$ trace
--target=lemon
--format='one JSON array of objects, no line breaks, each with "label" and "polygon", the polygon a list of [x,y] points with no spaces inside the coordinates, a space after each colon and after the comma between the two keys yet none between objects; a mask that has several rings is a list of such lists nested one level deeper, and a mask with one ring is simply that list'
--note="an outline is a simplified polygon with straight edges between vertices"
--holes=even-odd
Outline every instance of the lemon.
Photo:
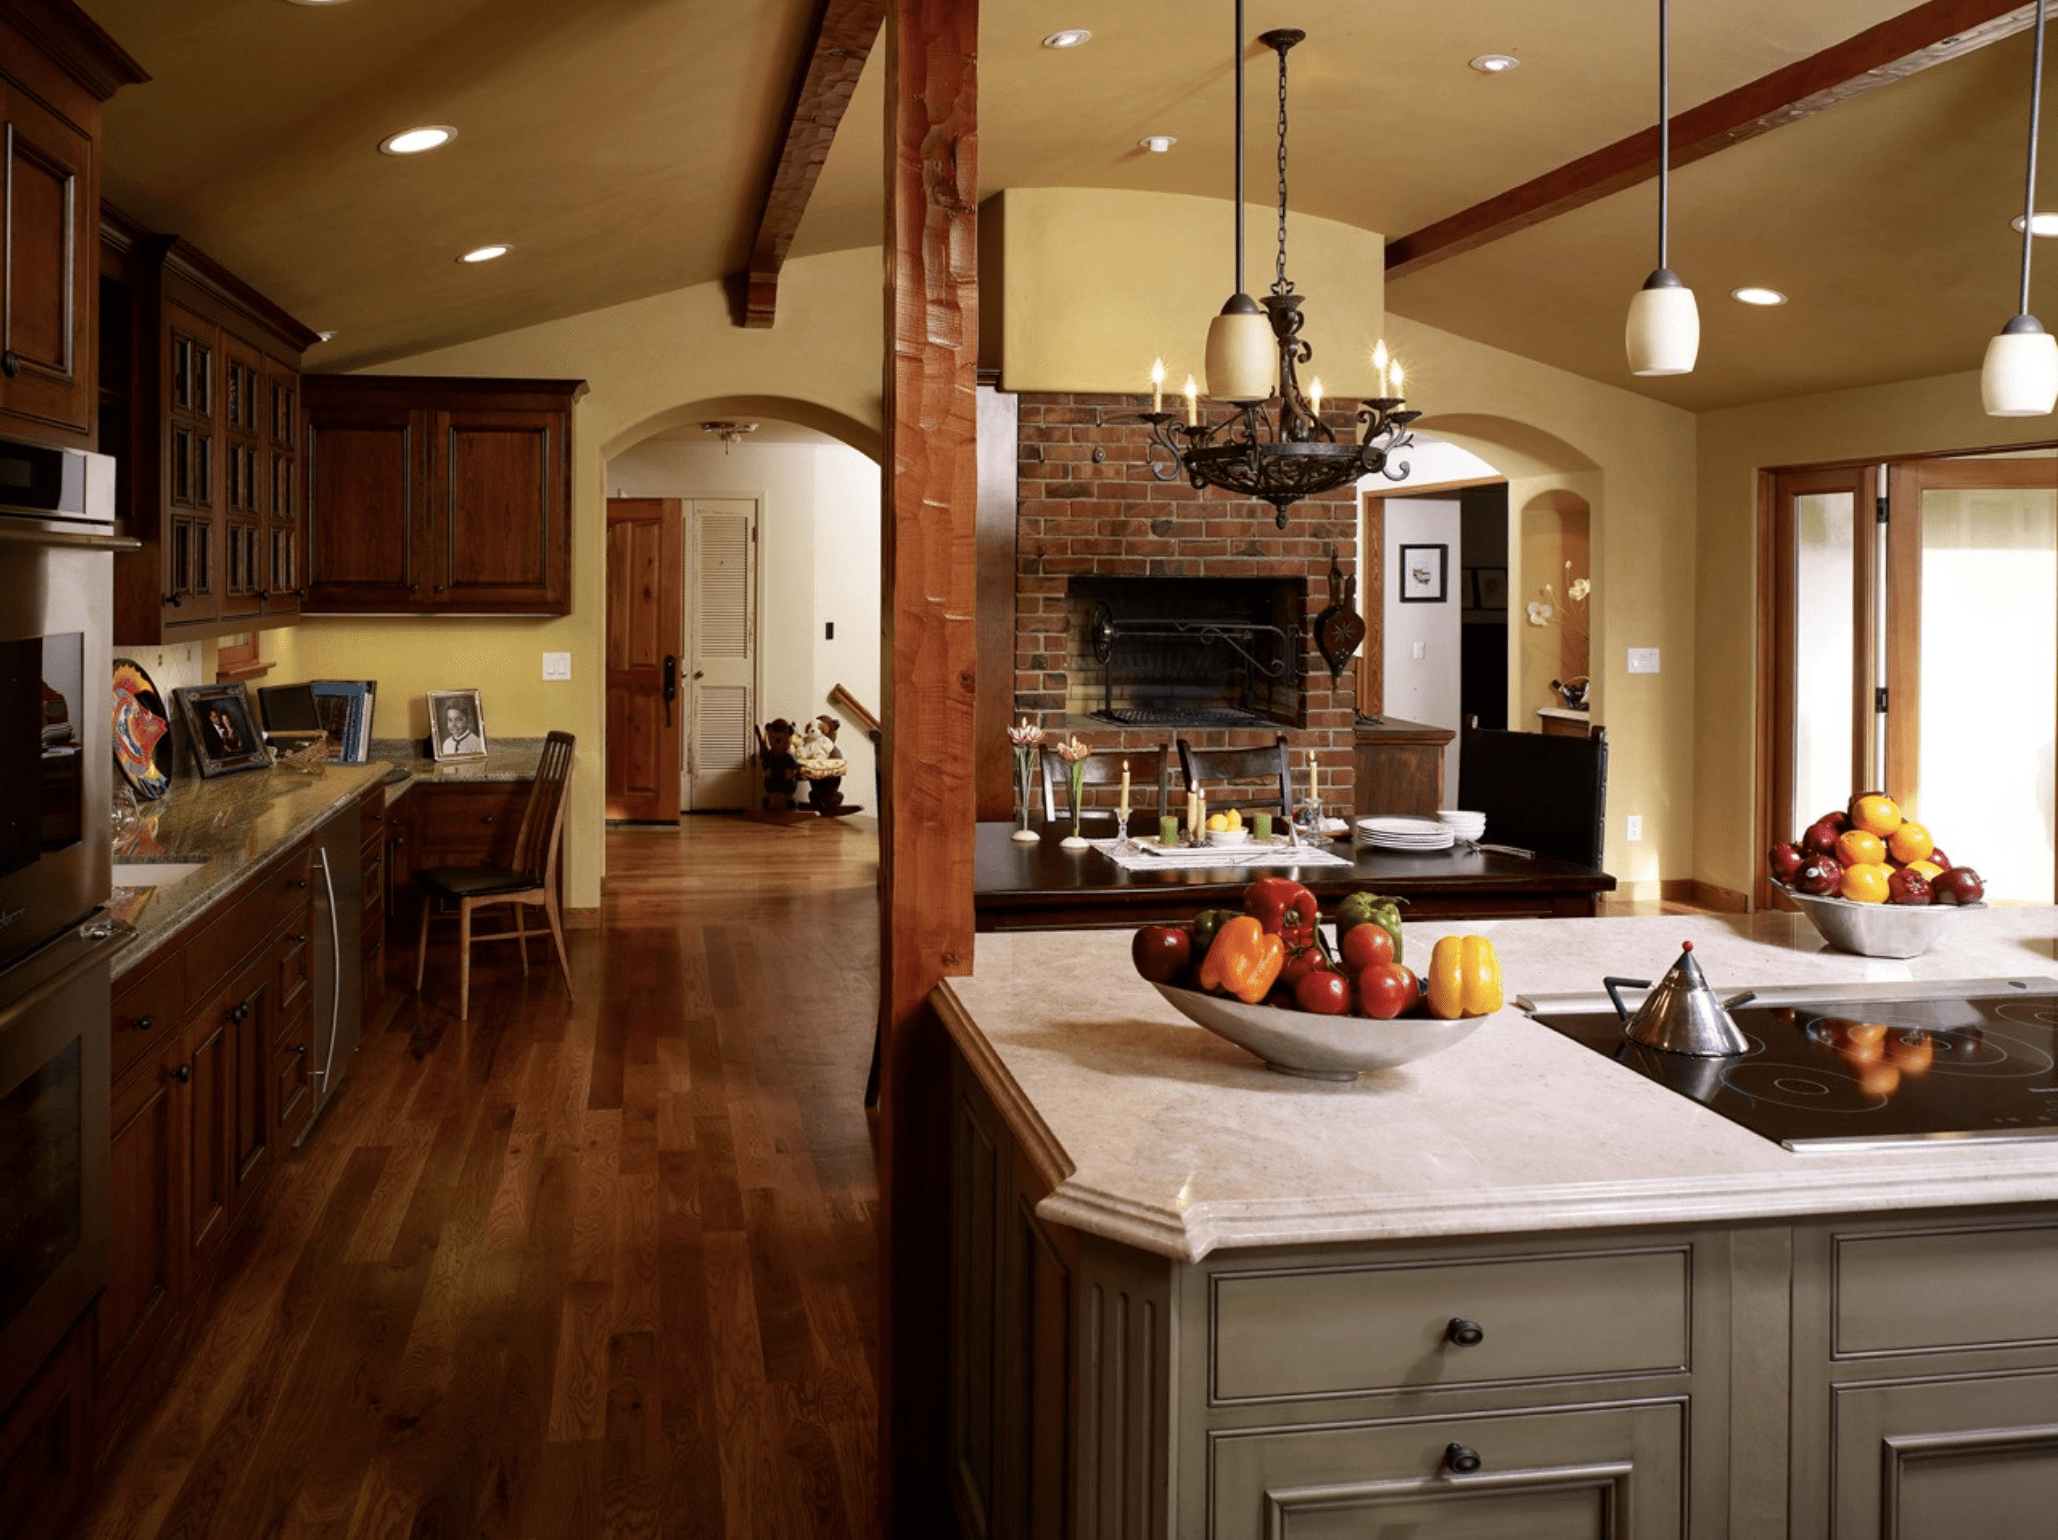
[{"label": "lemon", "polygon": [[1243,821],[1239,810],[1232,808],[1225,811],[1224,816],[1226,820],[1226,828],[1231,831],[1243,828]]},{"label": "lemon", "polygon": [[1883,838],[1892,835],[1904,821],[1902,812],[1892,798],[1880,793],[1867,793],[1856,798],[1849,809],[1849,816],[1854,827]]},{"label": "lemon", "polygon": [[1230,827],[1227,815],[1220,813],[1209,815],[1206,824],[1207,829],[1211,832],[1226,832]]},{"label": "lemon", "polygon": [[1836,857],[1846,868],[1861,865],[1883,865],[1886,859],[1886,847],[1880,836],[1867,830],[1852,828],[1841,834],[1836,841]]}]

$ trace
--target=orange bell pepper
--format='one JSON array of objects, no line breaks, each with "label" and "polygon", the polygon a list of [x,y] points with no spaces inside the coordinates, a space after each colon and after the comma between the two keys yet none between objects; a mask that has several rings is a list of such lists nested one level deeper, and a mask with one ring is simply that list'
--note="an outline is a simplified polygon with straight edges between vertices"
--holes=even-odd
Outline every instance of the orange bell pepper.
[{"label": "orange bell pepper", "polygon": [[1222,923],[1199,969],[1199,983],[1204,990],[1222,991],[1250,1004],[1261,1002],[1278,977],[1285,960],[1285,947],[1279,935],[1266,933],[1259,919],[1241,914]]},{"label": "orange bell pepper", "polygon": [[1490,941],[1483,936],[1446,936],[1435,942],[1425,978],[1428,1012],[1441,1020],[1486,1015],[1502,1008],[1504,997],[1499,962]]}]

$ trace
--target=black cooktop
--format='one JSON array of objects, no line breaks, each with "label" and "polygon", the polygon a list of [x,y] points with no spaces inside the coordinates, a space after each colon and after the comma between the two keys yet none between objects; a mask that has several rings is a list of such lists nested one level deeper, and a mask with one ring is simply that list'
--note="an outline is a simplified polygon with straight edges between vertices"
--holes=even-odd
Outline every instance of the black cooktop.
[{"label": "black cooktop", "polygon": [[1531,1005],[1537,1021],[1791,1149],[1847,1146],[1884,1140],[2058,1137],[2058,980],[1979,980],[1948,997],[1813,997],[1787,1001],[1770,991],[1730,1012],[1752,1045],[1747,1053],[1727,1058],[1696,1058],[1647,1048],[1627,1040],[1613,1008],[1586,1009],[1583,1000],[1560,1007],[1545,999]]}]

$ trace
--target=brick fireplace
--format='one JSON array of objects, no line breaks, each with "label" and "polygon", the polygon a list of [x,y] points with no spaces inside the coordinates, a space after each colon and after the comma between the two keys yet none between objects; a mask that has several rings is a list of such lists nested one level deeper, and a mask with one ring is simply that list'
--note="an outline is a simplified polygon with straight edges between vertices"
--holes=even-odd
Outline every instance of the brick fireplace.
[{"label": "brick fireplace", "polygon": [[[1334,676],[1315,646],[1315,620],[1329,603],[1332,557],[1346,576],[1357,570],[1357,497],[1351,487],[1292,505],[1282,532],[1270,506],[1154,479],[1146,459],[1147,433],[1135,416],[1148,403],[1131,396],[1035,393],[1018,396],[1016,592],[1014,711],[1060,736],[1071,732],[1103,753],[1150,749],[1182,735],[1198,747],[1263,745],[1285,731],[1298,773],[1310,748],[1320,765],[1323,800],[1332,812],[1348,814],[1353,804],[1353,741],[1357,660]],[[1261,631],[1292,637],[1294,688],[1264,688],[1259,720],[1237,725],[1183,723],[1120,726],[1092,715],[1103,703],[1105,667],[1092,648],[1091,620],[1097,605],[1126,588],[1099,579],[1246,579]],[[1230,652],[1224,651],[1221,696],[1244,694]],[[1190,590],[1197,602],[1214,603],[1225,585],[1212,581]],[[1204,691],[1185,690],[1180,699],[1197,701]]]}]

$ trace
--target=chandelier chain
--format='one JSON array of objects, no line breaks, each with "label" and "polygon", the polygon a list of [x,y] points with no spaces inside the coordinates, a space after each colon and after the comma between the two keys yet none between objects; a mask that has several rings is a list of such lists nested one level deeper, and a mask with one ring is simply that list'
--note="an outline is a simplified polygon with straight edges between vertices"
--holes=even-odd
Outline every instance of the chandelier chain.
[{"label": "chandelier chain", "polygon": [[1278,204],[1277,249],[1275,280],[1270,290],[1274,295],[1292,292],[1292,285],[1286,274],[1288,183],[1287,169],[1288,93],[1286,47],[1279,48],[1278,97],[1277,189]]}]

